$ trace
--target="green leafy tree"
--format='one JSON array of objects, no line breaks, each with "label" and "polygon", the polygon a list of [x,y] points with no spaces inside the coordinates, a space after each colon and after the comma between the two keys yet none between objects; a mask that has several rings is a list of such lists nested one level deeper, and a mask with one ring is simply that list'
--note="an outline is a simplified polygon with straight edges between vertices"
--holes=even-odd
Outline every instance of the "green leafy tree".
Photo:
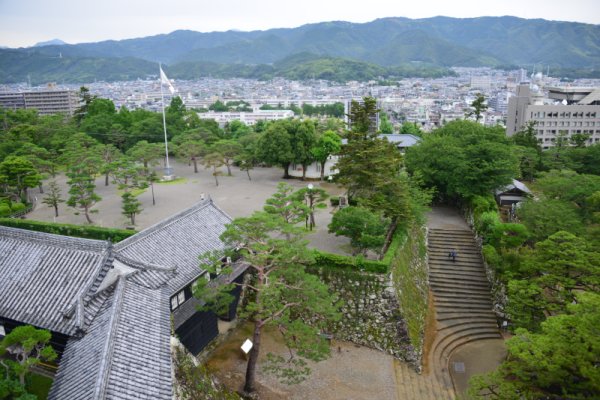
[{"label": "green leafy tree", "polygon": [[570,136],[570,143],[576,147],[580,148],[585,147],[586,143],[587,143],[591,136],[590,134],[578,133],[576,133]]},{"label": "green leafy tree", "polygon": [[64,152],[63,157],[68,166],[67,175],[68,179],[67,183],[70,187],[69,192],[70,197],[67,200],[67,205],[74,208],[83,210],[88,223],[93,223],[90,217],[91,209],[102,198],[95,193],[95,177],[100,171],[102,163],[101,157],[97,142],[83,134],[73,139],[69,144]]},{"label": "green leafy tree", "polygon": [[535,127],[538,122],[534,120],[529,120],[526,124],[521,130],[515,133],[512,137],[512,139],[516,145],[527,147],[531,148],[535,150],[539,153],[541,153],[541,148],[539,140],[536,135]]},{"label": "green leafy tree", "polygon": [[263,209],[267,213],[278,217],[288,224],[295,225],[302,221],[304,221],[310,212],[308,207],[304,200],[304,196],[294,194],[294,188],[290,185],[282,182],[277,185],[277,191],[271,197],[267,199]]},{"label": "green leafy tree", "polygon": [[118,158],[122,156],[121,152],[112,144],[109,144],[101,146],[101,155],[102,163],[101,172],[105,174],[105,186],[109,186],[109,178],[112,172],[112,168],[115,164],[114,163]]},{"label": "green leafy tree", "polygon": [[383,134],[393,134],[394,132],[394,128],[391,122],[390,122],[386,113],[381,113],[380,116],[380,132]]},{"label": "green leafy tree", "polygon": [[146,177],[145,172],[143,167],[135,163],[128,158],[122,157],[112,163],[111,170],[112,182],[117,184],[118,189],[127,192],[132,189],[142,189],[147,187]]},{"label": "green leafy tree", "polygon": [[377,135],[375,123],[375,116],[380,111],[377,107],[377,103],[375,99],[371,97],[364,97],[362,103],[354,100],[351,101],[350,109],[350,113],[348,116],[350,123],[350,131],[348,134],[348,140],[357,139],[363,139],[375,137]]},{"label": "green leafy tree", "polygon": [[[204,142],[197,140],[187,139],[178,144],[176,149],[176,153],[181,157],[189,159],[192,164],[193,164],[195,173],[198,173],[198,160],[209,151]],[[178,137],[182,137],[182,135]]]},{"label": "green leafy tree", "polygon": [[520,222],[526,226],[531,234],[532,239],[536,241],[540,241],[559,231],[566,231],[578,235],[583,233],[584,227],[582,219],[573,205],[561,200],[549,199],[529,199],[521,203],[517,210],[517,216]]},{"label": "green leafy tree", "polygon": [[329,197],[326,191],[320,188],[315,187],[311,184],[309,184],[308,187],[300,189],[292,195],[292,196],[301,201],[305,202],[307,209],[308,213],[306,216],[307,227],[311,230],[316,226],[315,217],[315,209],[322,209],[326,208],[326,201]]},{"label": "green leafy tree", "polygon": [[257,151],[257,155],[260,160],[268,164],[275,165],[282,167],[284,171],[284,179],[289,179],[289,167],[294,160],[294,154],[291,135],[286,128],[286,121],[275,121],[268,126],[263,134],[258,141]]},{"label": "green leafy tree", "polygon": [[231,167],[236,157],[240,155],[242,151],[242,146],[237,142],[233,140],[219,140],[212,145],[212,151],[219,154],[222,156],[223,164],[227,167],[227,176],[232,176]]},{"label": "green leafy tree", "polygon": [[54,208],[55,213],[55,217],[59,217],[58,206],[66,201],[61,198],[61,191],[55,180],[49,183],[49,188],[48,192],[44,198],[43,198],[42,202],[50,207]]},{"label": "green leafy tree", "polygon": [[472,109],[471,111],[467,112],[465,116],[468,117],[475,116],[475,122],[479,122],[482,117],[482,113],[486,111],[488,107],[486,103],[486,100],[483,94],[477,92],[476,98],[470,105]]},{"label": "green leafy tree", "polygon": [[229,107],[226,106],[222,101],[218,100],[217,101],[209,106],[209,110],[217,112],[225,112],[229,111]]},{"label": "green leafy tree", "polygon": [[468,395],[472,398],[499,399],[556,399],[560,398],[577,399],[595,399],[600,391],[600,372],[596,366],[600,357],[600,336],[597,331],[600,324],[600,294],[584,292],[578,294],[576,303],[567,305],[567,313],[550,317],[541,324],[541,332],[532,333],[524,329],[517,330],[515,336],[507,341],[508,356],[506,361],[494,372],[471,380]]},{"label": "green leafy tree", "polygon": [[87,114],[90,104],[97,96],[92,96],[89,92],[88,88],[84,86],[81,86],[78,94],[81,104],[81,106],[75,110],[74,114],[74,118],[78,126]]},{"label": "green leafy tree", "polygon": [[30,161],[23,157],[14,156],[10,156],[0,163],[0,182],[4,187],[4,192],[14,194],[14,198],[26,202],[28,197],[27,190],[29,188],[38,186],[42,178],[37,170]]},{"label": "green leafy tree", "polygon": [[500,249],[512,249],[520,247],[526,242],[530,235],[527,229],[524,225],[516,223],[499,223],[494,226],[492,231],[488,238],[490,243],[495,247]]},{"label": "green leafy tree", "polygon": [[423,132],[416,123],[406,122],[404,122],[401,127],[400,132],[402,134],[410,134],[414,135],[418,137],[422,137],[423,136]]},{"label": "green leafy tree", "polygon": [[143,210],[141,206],[141,202],[130,192],[125,192],[122,196],[122,212],[125,216],[129,217],[132,225],[135,225],[135,221],[136,215],[140,214]]},{"label": "green leafy tree", "polygon": [[222,155],[218,153],[213,152],[206,155],[203,159],[203,164],[206,169],[212,169],[212,174],[215,179],[216,186],[219,186],[218,176],[222,174],[219,168],[224,165]]},{"label": "green leafy tree", "polygon": [[292,150],[294,154],[293,158],[295,163],[298,163],[302,165],[302,180],[305,180],[306,175],[306,171],[309,165],[314,161],[314,157],[312,151],[317,139],[315,125],[313,121],[306,120],[302,122],[295,120],[287,125],[289,131],[292,138]]},{"label": "green leafy tree", "polygon": [[140,140],[142,141],[137,142],[134,146],[127,151],[127,155],[134,160],[143,164],[145,170],[148,171],[149,165],[157,165],[159,160],[163,155],[164,147],[160,144],[153,143],[149,143],[144,140]]},{"label": "green leafy tree", "polygon": [[[42,175],[42,179],[50,175],[54,176],[56,173],[56,162],[55,164],[56,155],[44,148],[31,143],[24,143],[23,146],[13,155],[22,156],[31,162],[36,170]],[[42,181],[40,179],[39,188],[41,193],[43,193]]]},{"label": "green leafy tree", "polygon": [[57,356],[52,347],[48,344],[51,338],[51,333],[45,330],[37,329],[29,325],[17,327],[4,337],[0,343],[0,355],[9,354],[13,356],[15,360],[8,359],[0,360],[3,365],[8,366],[11,371],[17,376],[21,385],[25,385],[25,379],[31,368],[43,361],[53,361]]},{"label": "green leafy tree", "polygon": [[319,136],[314,146],[311,150],[312,155],[316,161],[320,163],[321,169],[320,167],[321,172],[320,179],[323,180],[325,171],[325,165],[330,156],[338,154],[341,149],[341,137],[333,131],[329,130]]},{"label": "green leafy tree", "polygon": [[328,227],[330,233],[334,233],[337,236],[345,236],[350,238],[354,255],[364,253],[368,250],[373,250],[377,252],[382,248],[385,238],[386,228],[389,222],[378,215],[365,208],[351,206],[342,209],[335,213]]},{"label": "green leafy tree", "polygon": [[234,120],[226,124],[224,130],[225,137],[228,139],[232,139],[236,140],[241,138],[252,133],[252,128],[248,126],[242,122],[238,120]]},{"label": "green leafy tree", "polygon": [[[279,217],[263,212],[255,212],[251,217],[235,219],[220,237],[227,249],[237,248],[244,261],[250,266],[253,277],[252,283],[244,285],[248,295],[248,301],[240,315],[250,320],[254,326],[252,339],[253,345],[247,365],[244,392],[251,393],[255,391],[255,377],[258,360],[262,349],[261,336],[265,327],[274,327],[282,336],[283,341],[290,351],[290,355],[287,359],[279,355],[270,354],[263,369],[290,383],[298,382],[310,372],[305,360],[321,361],[329,355],[329,345],[319,334],[327,323],[340,317],[335,299],[328,291],[328,287],[314,275],[305,272],[304,266],[314,261],[302,237],[302,230],[286,223]],[[229,304],[218,300],[233,288],[228,284],[216,290],[203,282],[195,288],[195,294],[210,304]],[[215,272],[222,267],[222,253],[209,257],[212,261],[202,266],[206,271]]]},{"label": "green leafy tree", "polygon": [[408,171],[421,177],[424,185],[435,188],[439,198],[443,200],[457,201],[461,199],[470,199],[479,195],[486,195],[490,192],[511,182],[518,174],[519,161],[509,141],[501,128],[493,127],[485,127],[480,124],[469,121],[452,121],[423,138],[419,144],[406,150],[406,166]]}]

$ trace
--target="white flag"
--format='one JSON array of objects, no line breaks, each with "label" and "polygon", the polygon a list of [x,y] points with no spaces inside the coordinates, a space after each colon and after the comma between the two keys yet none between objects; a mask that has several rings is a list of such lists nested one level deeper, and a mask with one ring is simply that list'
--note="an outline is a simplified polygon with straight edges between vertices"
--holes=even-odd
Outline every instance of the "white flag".
[{"label": "white flag", "polygon": [[171,83],[162,69],[161,65],[160,67],[159,65],[160,72],[161,84],[163,83],[167,85],[169,90],[171,94],[174,94],[175,93],[175,89]]}]

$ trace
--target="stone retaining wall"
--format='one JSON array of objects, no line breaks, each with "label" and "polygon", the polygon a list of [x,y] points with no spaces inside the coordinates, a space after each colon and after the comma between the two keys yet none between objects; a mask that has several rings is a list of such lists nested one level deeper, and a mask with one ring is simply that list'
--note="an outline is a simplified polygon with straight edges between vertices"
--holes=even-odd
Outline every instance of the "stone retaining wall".
[{"label": "stone retaining wall", "polygon": [[331,326],[330,331],[336,339],[347,341],[383,351],[405,361],[416,362],[414,350],[409,340],[405,321],[402,317],[389,274],[377,274],[320,267],[309,270],[317,275],[337,294],[344,304],[341,310],[343,315],[342,319]]}]

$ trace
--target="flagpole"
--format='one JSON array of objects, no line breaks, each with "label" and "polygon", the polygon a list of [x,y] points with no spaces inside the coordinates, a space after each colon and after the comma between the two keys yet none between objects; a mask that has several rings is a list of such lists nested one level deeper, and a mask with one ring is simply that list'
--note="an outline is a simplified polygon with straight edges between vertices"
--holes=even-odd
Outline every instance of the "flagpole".
[{"label": "flagpole", "polygon": [[166,125],[165,108],[165,104],[163,87],[162,68],[159,62],[159,72],[160,84],[162,104],[162,108],[163,126],[164,130],[165,148],[166,161],[165,170],[165,178],[170,180],[172,175],[172,170],[169,163],[168,146],[168,142]]}]

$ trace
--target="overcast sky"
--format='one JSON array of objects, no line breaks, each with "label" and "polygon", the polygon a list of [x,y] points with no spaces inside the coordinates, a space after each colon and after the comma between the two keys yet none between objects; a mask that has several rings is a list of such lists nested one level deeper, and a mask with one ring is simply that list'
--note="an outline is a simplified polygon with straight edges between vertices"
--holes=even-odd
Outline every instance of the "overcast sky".
[{"label": "overcast sky", "polygon": [[234,29],[245,31],[281,27],[295,27],[308,23],[338,20],[357,22],[367,22],[377,18],[392,17],[425,18],[440,15],[466,18],[470,17],[511,15],[526,18],[542,18],[551,20],[574,21],[596,24],[600,24],[600,0],[436,0],[299,0],[295,1],[273,0],[95,0],[0,0],[0,45],[12,47],[30,46],[38,42],[58,38],[70,43],[94,42],[103,40],[133,38],[171,32],[178,29],[187,29],[204,32]]}]

